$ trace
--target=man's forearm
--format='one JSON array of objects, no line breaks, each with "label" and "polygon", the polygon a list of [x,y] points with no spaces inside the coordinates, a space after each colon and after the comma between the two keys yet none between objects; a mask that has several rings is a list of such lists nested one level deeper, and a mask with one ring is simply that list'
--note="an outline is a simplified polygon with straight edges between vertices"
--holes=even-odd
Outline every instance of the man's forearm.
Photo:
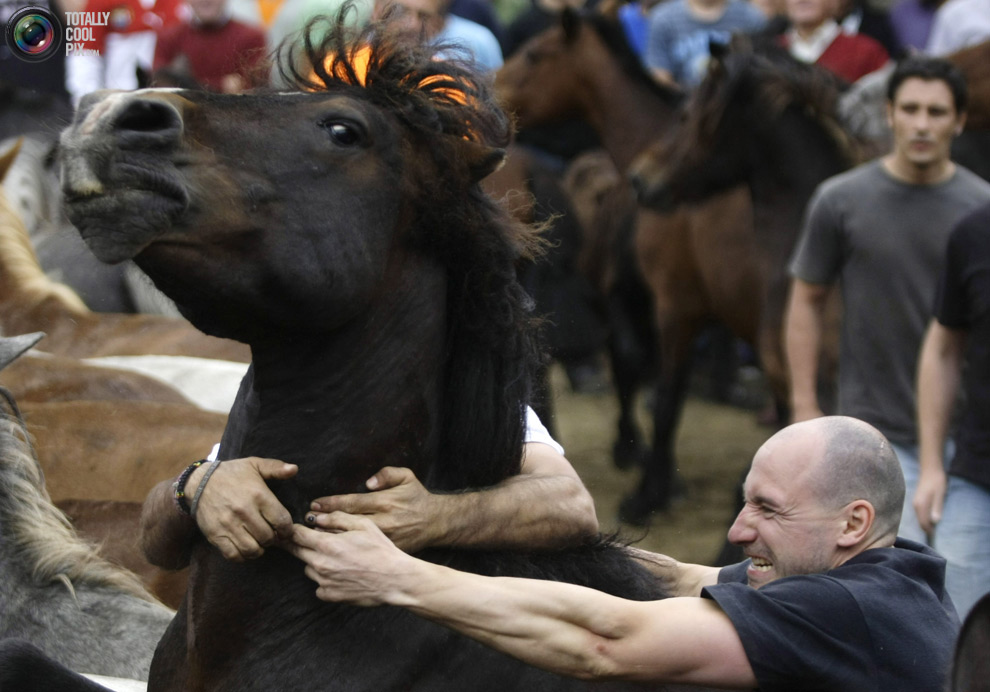
[{"label": "man's forearm", "polygon": [[652,574],[656,577],[667,595],[677,597],[700,596],[703,587],[717,583],[719,568],[687,563],[682,563],[668,556],[639,549],[630,546],[631,556],[641,564]]},{"label": "man's forearm", "polygon": [[509,578],[486,578],[419,561],[416,572],[409,572],[403,584],[386,595],[386,603],[404,607],[421,616],[449,627],[496,649],[527,662],[561,674],[588,679],[606,679],[615,675],[602,652],[607,649],[608,642],[622,636],[621,623],[612,617],[612,609],[600,607],[599,601],[620,601],[601,593],[571,585],[534,581]]},{"label": "man's forearm", "polygon": [[317,583],[317,596],[323,600],[368,606],[386,604],[403,607],[529,663],[565,675],[593,679],[622,679],[752,688],[756,682],[735,628],[724,612],[710,599],[680,598],[644,602],[630,601],[580,586],[552,581],[486,577],[462,572],[420,560],[397,549],[369,519],[341,513],[330,515],[329,531],[318,531],[296,524],[286,548],[306,564],[305,574]]},{"label": "man's forearm", "polygon": [[155,486],[148,495],[142,508],[140,543],[142,550],[149,562],[164,569],[179,570],[189,565],[192,543],[199,532],[196,523],[190,518],[180,513],[174,504],[171,480],[166,480]]},{"label": "man's forearm", "polygon": [[401,586],[389,592],[386,601],[453,629],[522,661],[566,676],[599,681],[616,679],[646,682],[728,686],[748,689],[756,685],[752,671],[732,623],[711,599],[675,598],[650,602],[632,602],[573,584],[506,577],[492,578],[458,572],[435,564],[422,564],[400,580]]},{"label": "man's forearm", "polygon": [[579,479],[565,475],[536,475],[524,474],[508,479],[493,487],[473,492],[433,496],[438,508],[439,521],[434,546],[491,549],[519,548],[536,549],[554,548],[573,545],[597,534],[598,526],[593,501]]},{"label": "man's forearm", "polygon": [[784,344],[787,367],[790,380],[792,414],[796,418],[803,418],[811,412],[818,409],[817,383],[818,358],[822,336],[823,306],[820,298],[814,296],[808,286],[796,283],[792,290],[784,325]]}]

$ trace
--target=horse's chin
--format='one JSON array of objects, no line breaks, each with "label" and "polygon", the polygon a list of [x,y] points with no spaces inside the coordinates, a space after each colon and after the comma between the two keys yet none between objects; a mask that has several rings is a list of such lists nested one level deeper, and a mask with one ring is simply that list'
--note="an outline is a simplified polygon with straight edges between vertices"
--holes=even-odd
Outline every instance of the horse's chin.
[{"label": "horse's chin", "polygon": [[68,218],[79,231],[83,240],[97,258],[107,264],[115,264],[132,259],[157,238],[166,233],[172,228],[174,220],[183,214],[187,206],[182,201],[138,190],[130,190],[118,193],[67,200],[65,206]]}]

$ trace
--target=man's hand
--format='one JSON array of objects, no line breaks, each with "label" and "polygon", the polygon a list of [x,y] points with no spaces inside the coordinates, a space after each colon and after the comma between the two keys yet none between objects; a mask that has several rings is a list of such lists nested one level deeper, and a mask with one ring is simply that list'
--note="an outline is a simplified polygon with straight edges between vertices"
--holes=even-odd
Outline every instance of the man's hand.
[{"label": "man's hand", "polygon": [[[289,479],[297,473],[299,467],[278,460],[250,457],[225,461],[215,470],[201,496],[196,515],[196,521],[201,532],[229,560],[238,562],[259,557],[264,553],[264,548],[273,545],[277,538],[287,540],[292,536],[292,518],[265,483],[266,479]],[[192,474],[187,483],[187,495],[191,498],[206,470],[205,464]]]},{"label": "man's hand", "polygon": [[322,516],[322,532],[299,525],[291,526],[291,541],[283,545],[287,550],[305,563],[305,575],[318,584],[316,595],[322,600],[368,606],[380,605],[386,602],[386,596],[393,588],[390,582],[393,575],[406,573],[416,561],[394,546],[370,519],[337,512]]},{"label": "man's hand", "polygon": [[932,471],[922,470],[913,499],[913,506],[921,527],[930,538],[934,534],[937,523],[941,520],[947,484],[946,473],[939,468]]},{"label": "man's hand", "polygon": [[384,467],[365,483],[371,493],[333,496],[319,498],[311,504],[312,511],[307,514],[307,524],[327,531],[337,525],[329,513],[340,512],[368,517],[400,550],[414,552],[430,545],[434,539],[434,532],[440,528],[441,520],[438,498],[426,489],[409,468]]}]

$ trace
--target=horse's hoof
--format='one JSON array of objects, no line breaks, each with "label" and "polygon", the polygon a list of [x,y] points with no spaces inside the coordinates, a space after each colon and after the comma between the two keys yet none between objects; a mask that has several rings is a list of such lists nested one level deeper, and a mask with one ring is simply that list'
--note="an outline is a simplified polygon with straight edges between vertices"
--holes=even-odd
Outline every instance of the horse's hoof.
[{"label": "horse's hoof", "polygon": [[591,361],[565,366],[566,372],[573,392],[579,394],[598,394],[607,392],[611,386],[606,373],[599,363]]},{"label": "horse's hoof", "polygon": [[613,447],[613,462],[615,467],[620,470],[627,470],[641,466],[647,455],[646,450],[636,440],[618,440]]},{"label": "horse's hoof", "polygon": [[621,502],[618,513],[620,522],[631,525],[645,527],[650,525],[654,516],[667,508],[668,503],[661,499],[657,499],[638,492],[626,496]]}]

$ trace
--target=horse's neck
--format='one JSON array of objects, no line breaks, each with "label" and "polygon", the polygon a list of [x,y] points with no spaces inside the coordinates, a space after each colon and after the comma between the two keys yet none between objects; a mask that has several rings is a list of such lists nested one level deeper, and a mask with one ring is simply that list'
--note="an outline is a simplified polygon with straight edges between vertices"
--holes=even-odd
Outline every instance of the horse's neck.
[{"label": "horse's neck", "polygon": [[672,125],[677,110],[662,98],[651,85],[640,81],[627,74],[620,61],[595,33],[594,58],[578,64],[586,86],[582,98],[583,115],[595,130],[619,171],[626,171],[634,160],[647,146]]},{"label": "horse's neck", "polygon": [[[252,345],[253,363],[230,414],[220,453],[226,458],[248,455],[276,458],[299,464],[298,486],[307,500],[326,493],[359,490],[371,475],[386,465],[411,467],[421,476],[436,453],[445,332],[443,287],[424,282],[417,289],[412,287],[332,333],[317,333]],[[424,300],[424,292],[434,294]]]},{"label": "horse's neck", "polygon": [[804,113],[790,108],[771,129],[771,140],[756,147],[757,152],[751,156],[755,164],[755,172],[752,187],[755,200],[760,201],[768,197],[776,197],[783,192],[793,199],[801,199],[799,206],[803,209],[804,204],[815,188],[823,181],[848,167],[845,144],[841,139],[843,135],[837,124],[831,130],[828,124]]},{"label": "horse's neck", "polygon": [[[772,128],[772,141],[757,145],[751,157],[756,160],[750,184],[753,200],[757,235],[762,237],[761,245],[771,258],[771,265],[783,269],[795,243],[807,203],[820,183],[848,167],[839,131],[833,132],[804,113],[789,111]],[[774,228],[785,228],[783,233],[770,230]]]}]

